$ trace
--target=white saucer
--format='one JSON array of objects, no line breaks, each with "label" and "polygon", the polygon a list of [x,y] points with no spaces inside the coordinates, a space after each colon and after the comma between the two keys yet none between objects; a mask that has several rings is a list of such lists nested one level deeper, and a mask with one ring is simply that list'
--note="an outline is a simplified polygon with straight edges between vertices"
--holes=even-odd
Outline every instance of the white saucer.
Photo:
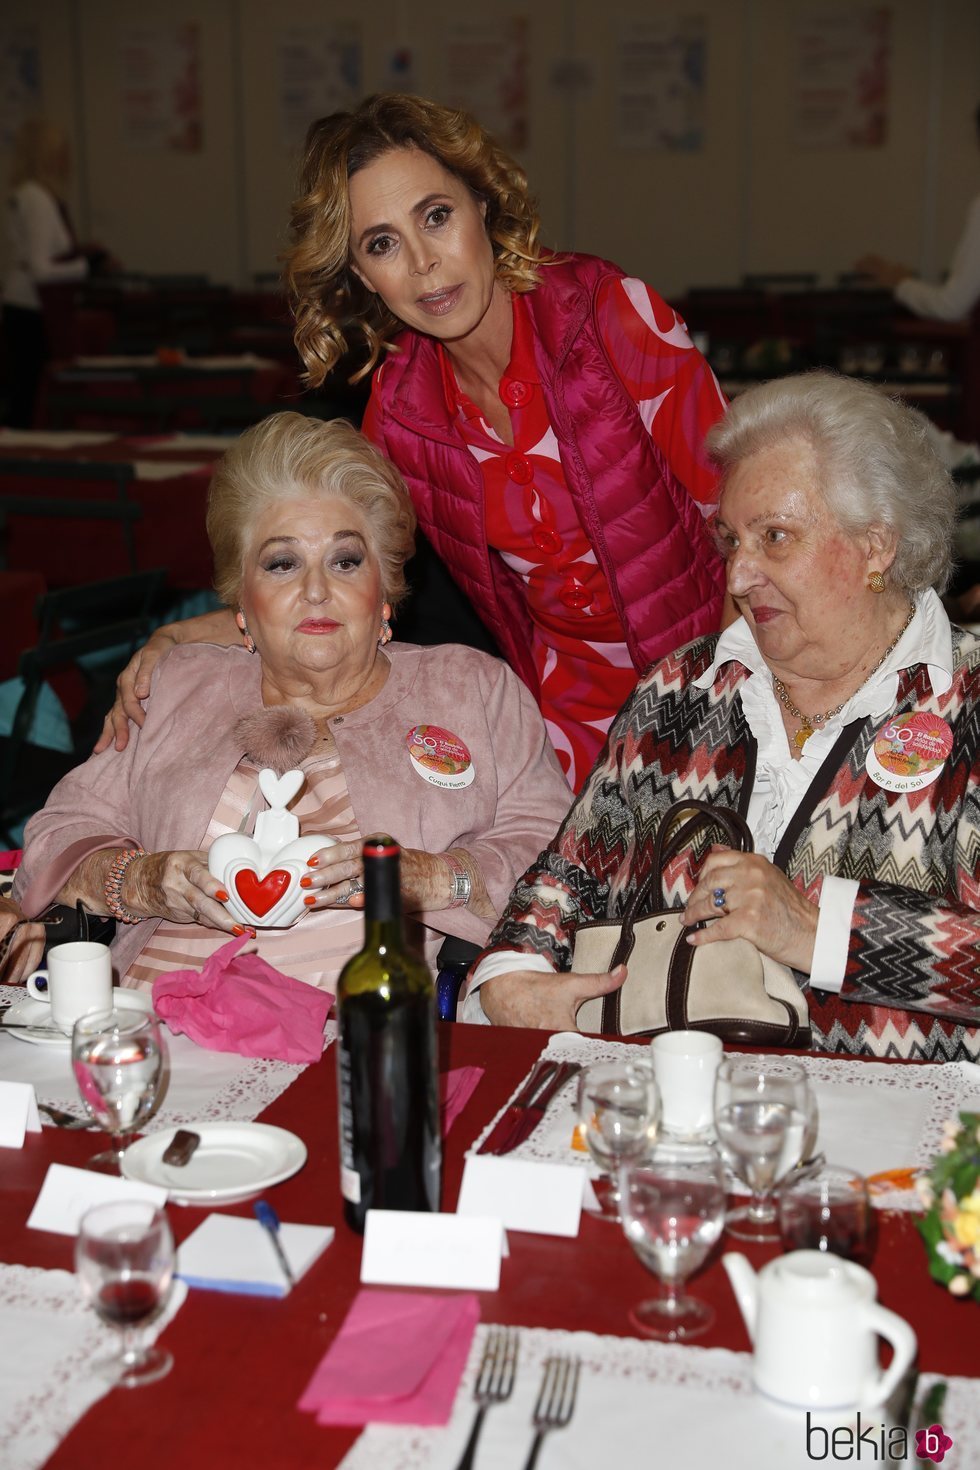
[{"label": "white saucer", "polygon": [[187,1166],[166,1166],[161,1159],[177,1130],[168,1128],[144,1137],[125,1150],[121,1171],[126,1178],[167,1188],[171,1201],[180,1204],[235,1203],[255,1195],[295,1174],[307,1160],[307,1148],[295,1134],[274,1126],[250,1122],[223,1121],[184,1125],[200,1136],[200,1142]]},{"label": "white saucer", "polygon": [[[5,1030],[7,1021],[11,1023],[10,1035],[19,1040],[46,1046],[70,1046],[72,1036],[52,1024],[49,1003],[28,997],[10,1006],[0,1025],[0,1035]],[[113,1005],[118,1008],[142,1011],[148,1013],[152,1012],[152,1002],[148,993],[116,987],[113,992]],[[12,1029],[15,1024],[19,1026],[31,1026],[31,1030]]]}]

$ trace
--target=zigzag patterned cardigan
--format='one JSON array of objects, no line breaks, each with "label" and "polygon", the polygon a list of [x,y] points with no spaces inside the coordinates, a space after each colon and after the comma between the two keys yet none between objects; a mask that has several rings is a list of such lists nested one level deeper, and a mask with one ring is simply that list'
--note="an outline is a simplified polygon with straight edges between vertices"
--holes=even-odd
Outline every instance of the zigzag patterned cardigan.
[{"label": "zigzag patterned cardigan", "polygon": [[[884,719],[856,721],[842,730],[780,842],[773,859],[804,894],[816,901],[825,874],[855,879],[859,884],[842,995],[809,991],[814,1050],[934,1060],[976,1059],[980,1054],[980,660],[980,639],[953,627],[953,683],[946,695],[935,696],[924,664],[901,673],[894,716],[922,710],[941,715],[953,729],[953,748],[938,781],[916,793],[894,793],[880,789],[866,772],[865,758]],[[725,663],[708,690],[692,684],[713,662],[716,636],[691,643],[649,668],[615,722],[591,776],[552,844],[517,885],[487,947],[544,955],[558,971],[570,969],[575,926],[582,921],[620,917],[650,865],[654,835],[663,812],[676,801],[690,796],[747,813],[758,749],[744,718],[739,691],[750,672],[737,662]],[[673,865],[667,876],[668,902],[680,908],[695,883],[695,866],[689,854]]]}]

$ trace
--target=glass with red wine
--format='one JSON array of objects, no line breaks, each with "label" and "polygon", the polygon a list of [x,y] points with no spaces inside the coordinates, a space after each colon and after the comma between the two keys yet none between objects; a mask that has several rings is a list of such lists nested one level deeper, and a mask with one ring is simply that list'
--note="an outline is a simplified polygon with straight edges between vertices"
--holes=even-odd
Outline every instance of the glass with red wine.
[{"label": "glass with red wine", "polygon": [[119,1007],[111,1011],[84,1015],[74,1024],[72,1040],[72,1065],[80,1096],[87,1111],[111,1136],[111,1148],[89,1159],[87,1169],[120,1175],[122,1156],[132,1137],[154,1111],[159,1098],[167,1053],[159,1023],[152,1012]]},{"label": "glass with red wine", "polygon": [[103,1366],[119,1385],[132,1388],[164,1377],[173,1365],[172,1354],[154,1344],[145,1344],[145,1331],[163,1310],[169,1296],[175,1265],[174,1241],[165,1211],[146,1202],[123,1200],[94,1206],[82,1217],[76,1243],[76,1270],[83,1294],[104,1323],[121,1333],[120,1351]]},{"label": "glass with red wine", "polygon": [[780,1238],[787,1251],[802,1249],[816,1250],[841,1256],[865,1267],[870,1266],[875,1244],[875,1222],[866,1181],[862,1175],[846,1168],[827,1164],[813,1174],[794,1182],[788,1181],[780,1192],[779,1205]]}]

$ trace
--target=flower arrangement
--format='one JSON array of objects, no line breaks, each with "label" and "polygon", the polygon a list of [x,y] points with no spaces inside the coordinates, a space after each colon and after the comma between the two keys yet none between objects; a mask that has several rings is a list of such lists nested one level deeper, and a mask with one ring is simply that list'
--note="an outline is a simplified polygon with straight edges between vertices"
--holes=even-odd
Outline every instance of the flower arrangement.
[{"label": "flower arrangement", "polygon": [[946,1286],[954,1296],[980,1298],[980,1114],[964,1112],[944,1125],[941,1149],[928,1174],[920,1177],[915,1187],[925,1209],[925,1215],[916,1222],[927,1248],[931,1276]]}]

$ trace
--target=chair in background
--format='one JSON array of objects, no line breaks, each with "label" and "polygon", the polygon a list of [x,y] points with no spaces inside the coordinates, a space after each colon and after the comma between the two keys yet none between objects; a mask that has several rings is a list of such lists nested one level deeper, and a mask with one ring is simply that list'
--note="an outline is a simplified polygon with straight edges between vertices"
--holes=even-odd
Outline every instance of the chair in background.
[{"label": "chair in background", "polygon": [[[43,804],[53,785],[71,768],[86,758],[97,735],[119,671],[152,630],[154,609],[165,582],[165,571],[158,569],[47,593],[41,598],[36,614],[38,633],[35,645],[21,653],[17,670],[24,684],[9,736],[0,738],[0,838],[17,846],[19,823]],[[29,737],[43,684],[71,673],[84,691],[71,720],[72,750],[67,753],[48,750],[32,744]]]},{"label": "chair in background", "polygon": [[138,570],[133,526],[143,512],[130,496],[134,475],[129,463],[85,463],[44,460],[0,460],[0,569],[37,571],[52,589],[94,581],[96,575],[128,573]]}]

